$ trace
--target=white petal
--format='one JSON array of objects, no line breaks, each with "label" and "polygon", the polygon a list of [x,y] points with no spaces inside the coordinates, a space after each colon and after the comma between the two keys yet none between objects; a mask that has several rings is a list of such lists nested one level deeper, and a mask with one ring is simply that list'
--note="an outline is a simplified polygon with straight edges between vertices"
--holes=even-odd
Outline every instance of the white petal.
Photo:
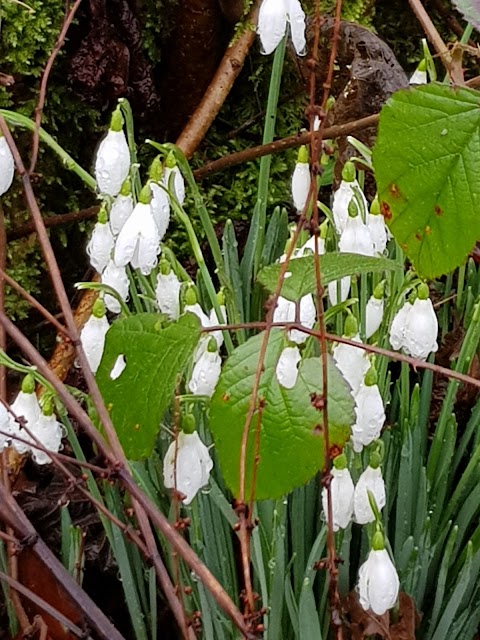
[{"label": "white petal", "polygon": [[174,320],[178,319],[180,311],[180,296],[181,284],[178,278],[174,272],[170,270],[170,273],[166,275],[159,273],[157,277],[156,294],[156,298],[160,312],[164,313],[168,316],[170,320]]},{"label": "white petal", "polygon": [[97,222],[94,227],[91,238],[87,245],[87,253],[90,259],[90,262],[97,272],[101,274],[105,268],[111,257],[111,254],[114,247],[115,241],[108,222],[104,224]]},{"label": "white petal", "polygon": [[406,326],[407,325],[408,317],[412,308],[411,302],[407,301],[397,313],[395,316],[391,325],[389,335],[390,343],[393,349],[398,350],[404,346]]},{"label": "white petal", "polygon": [[89,365],[93,373],[97,372],[103,354],[106,335],[110,327],[109,323],[105,315],[99,319],[92,314],[85,324],[81,332],[80,339]]},{"label": "white petal", "polygon": [[378,509],[382,510],[386,503],[385,485],[380,468],[373,469],[369,465],[361,475],[355,487],[354,500],[354,513],[355,521],[360,524],[364,524],[375,521],[375,516],[371,508],[368,496],[368,490],[372,493],[375,499]]},{"label": "white petal", "polygon": [[366,307],[365,336],[368,340],[379,328],[383,319],[384,309],[384,300],[376,298],[372,295],[368,301]]},{"label": "white petal", "polygon": [[384,217],[380,214],[376,215],[368,214],[368,220],[367,225],[373,242],[374,250],[374,254],[379,255],[383,255],[386,249],[387,241],[387,230]]},{"label": "white petal", "polygon": [[188,387],[192,394],[197,395],[204,395],[210,397],[212,396],[219,379],[221,370],[221,358],[218,352],[211,352],[206,349],[195,364]]},{"label": "white petal", "polygon": [[[48,450],[56,453],[60,450],[62,438],[64,434],[63,426],[59,423],[54,415],[47,416],[41,413],[32,431],[41,444]],[[41,465],[51,463],[52,459],[43,451],[32,446],[31,449],[32,457],[36,463]]]},{"label": "white petal", "polygon": [[113,204],[110,211],[109,220],[112,232],[115,236],[119,234],[125,223],[132,213],[134,207],[132,197],[131,195],[118,195]]},{"label": "white petal", "polygon": [[[30,449],[29,443],[35,442],[20,425],[14,417],[19,418],[23,418],[26,427],[33,432],[37,422],[41,414],[41,410],[35,393],[25,393],[20,391],[11,406],[10,423],[11,442],[14,449],[21,454],[28,452]],[[17,436],[28,442],[26,443],[16,440],[16,435]]]},{"label": "white petal", "polygon": [[341,235],[349,218],[348,209],[350,202],[356,193],[361,200],[365,211],[368,211],[368,204],[364,194],[356,180],[350,182],[342,180],[338,190],[334,193],[332,207],[332,213],[336,230],[339,235]]},{"label": "white petal", "polygon": [[428,82],[428,77],[427,72],[425,69],[424,71],[417,69],[412,75],[409,81],[409,84],[414,85],[414,84],[418,85],[425,84]]},{"label": "white petal", "polygon": [[122,229],[116,241],[114,256],[115,263],[120,266],[125,266],[130,262],[133,268],[139,268],[144,275],[148,275],[157,263],[157,256],[161,250],[158,231],[157,227],[153,218],[150,205],[139,203],[135,206],[134,210]]},{"label": "white petal", "polygon": [[99,191],[114,197],[119,193],[123,183],[128,176],[130,165],[130,154],[124,131],[115,131],[109,130],[106,136],[101,142],[97,153],[95,165],[95,175]]},{"label": "white petal", "polygon": [[293,322],[295,319],[295,303],[286,299],[285,297],[279,296],[277,301],[277,305],[274,311],[273,322],[278,323],[282,323]]},{"label": "white petal", "polygon": [[287,21],[287,15],[288,9],[287,0],[263,0],[259,13],[257,32],[260,38],[263,54],[268,55],[274,51],[286,33]]},{"label": "white petal", "polygon": [[309,196],[311,180],[309,163],[301,163],[297,162],[292,177],[292,182],[291,186],[293,202],[296,209],[299,214],[303,212]]},{"label": "white petal", "polygon": [[[224,305],[220,305],[220,311],[222,312],[223,322],[220,321],[214,308],[212,308],[209,317],[209,325],[213,327],[223,325],[227,323],[226,307]],[[220,349],[224,342],[223,333],[222,331],[215,331],[208,334],[216,340],[217,344],[217,348]]]},{"label": "white petal", "polygon": [[5,447],[6,447],[10,439],[11,425],[11,421],[12,417],[4,405],[0,403],[0,431],[3,433],[0,433],[0,452]]},{"label": "white petal", "polygon": [[[201,440],[196,431],[191,434],[179,433],[177,443],[171,442],[164,459],[163,472],[164,484],[166,488],[175,488],[187,497],[182,501],[188,506],[199,490],[207,484],[213,464],[208,449]],[[175,464],[175,451],[177,455]],[[174,479],[174,468],[176,472]]]},{"label": "white petal", "polygon": [[4,194],[10,187],[12,183],[14,175],[15,167],[13,156],[11,152],[5,137],[3,135],[0,139],[0,196]]},{"label": "white petal", "polygon": [[186,305],[184,311],[192,313],[198,317],[200,321],[203,328],[208,328],[210,325],[210,319],[208,315],[204,312],[199,303],[196,303],[192,305]]},{"label": "white petal", "polygon": [[[350,385],[354,394],[358,391],[363,381],[364,376],[370,366],[369,361],[364,350],[347,344],[337,343],[333,349],[332,354],[336,364],[343,376]],[[363,343],[358,334],[350,339],[355,342]]]},{"label": "white petal", "polygon": [[126,367],[126,362],[123,354],[120,354],[117,358],[110,372],[110,379],[114,380],[118,379],[125,369]]},{"label": "white petal", "polygon": [[279,384],[284,387],[290,389],[294,387],[296,383],[298,375],[298,365],[301,360],[301,356],[298,347],[285,347],[282,352],[277,363],[276,370],[276,376]]},{"label": "white petal", "polygon": [[438,321],[432,303],[430,299],[422,300],[417,297],[407,318],[404,335],[404,341],[403,346],[405,353],[415,358],[425,360],[431,352],[436,352],[438,348],[437,340],[438,330]]},{"label": "white petal", "polygon": [[151,187],[152,196],[151,205],[152,214],[158,229],[160,242],[163,238],[168,228],[170,220],[170,202],[169,197],[166,191],[158,185],[152,182]]},{"label": "white petal", "polygon": [[[114,289],[119,294],[123,301],[128,300],[129,290],[129,282],[125,267],[117,266],[113,260],[110,260],[102,274],[101,279],[102,284],[108,285]],[[105,294],[104,301],[108,310],[116,314],[120,313],[121,309],[119,301],[113,296],[109,294]]]},{"label": "white petal", "polygon": [[[301,325],[309,329],[314,327],[316,320],[316,306],[312,295],[309,294],[301,298],[300,303],[299,316]],[[299,330],[294,329],[289,332],[289,339],[298,344],[302,344],[308,338],[308,334]],[[294,316],[291,321],[294,321],[295,315]]]},{"label": "white petal", "polygon": [[305,18],[305,14],[299,0],[289,0],[289,12],[288,10],[292,41],[296,51],[297,55],[305,55],[306,51],[306,40],[305,33],[306,29]]},{"label": "white petal", "polygon": [[328,297],[331,305],[333,306],[340,303],[346,301],[349,295],[351,283],[351,276],[346,276],[340,280],[340,300],[338,300],[337,287],[338,280],[328,283]]},{"label": "white petal", "polygon": [[171,168],[167,167],[165,170],[164,179],[164,183],[168,190],[170,181],[170,177],[173,173],[173,193],[180,205],[184,204],[185,196],[185,184],[183,176],[178,166]]},{"label": "white petal", "polygon": [[358,452],[362,451],[363,447],[368,445],[379,437],[386,419],[383,401],[377,384],[369,386],[362,384],[355,396],[356,407],[355,407],[356,421],[352,427],[352,433],[351,440],[355,451]]},{"label": "white petal", "polygon": [[395,568],[389,556],[387,551],[384,549],[379,551],[371,550],[365,563],[360,567],[358,588],[360,604],[364,610],[372,609],[375,614],[382,615],[395,605],[398,597],[399,587],[399,579]]},{"label": "white petal", "polygon": [[[333,530],[336,531],[341,528],[346,528],[352,520],[353,514],[354,486],[349,470],[345,469],[340,470],[333,468],[331,472],[333,477],[330,486],[332,506]],[[328,518],[327,489],[323,487],[322,494],[322,504],[324,513],[327,520]]]},{"label": "white petal", "polygon": [[346,224],[341,236],[338,247],[340,252],[345,253],[352,253],[369,256],[374,256],[374,247],[372,237],[368,228],[362,221],[358,214],[355,218],[350,217],[347,219]]}]

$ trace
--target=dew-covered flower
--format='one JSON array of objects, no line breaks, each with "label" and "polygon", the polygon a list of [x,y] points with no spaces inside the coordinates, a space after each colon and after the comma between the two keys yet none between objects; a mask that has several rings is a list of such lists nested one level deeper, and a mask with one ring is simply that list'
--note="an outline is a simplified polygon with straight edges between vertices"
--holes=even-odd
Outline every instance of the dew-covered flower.
[{"label": "dew-covered flower", "polygon": [[177,320],[180,313],[180,299],[181,283],[177,276],[166,261],[162,261],[160,265],[160,271],[157,276],[156,295],[157,304],[161,313],[165,313],[170,320]]},{"label": "dew-covered flower", "polygon": [[362,211],[360,211],[361,219],[368,210],[368,204],[364,194],[355,176],[355,168],[352,162],[347,161],[344,166],[342,172],[342,180],[338,188],[333,195],[332,212],[335,227],[338,235],[342,234],[345,228],[349,215],[349,208],[351,201],[356,202],[358,197]]},{"label": "dew-covered flower", "polygon": [[187,433],[180,430],[176,444],[173,440],[166,453],[163,465],[163,476],[165,488],[175,489],[186,497],[181,501],[186,505],[190,504],[200,489],[208,484],[210,473],[213,467],[213,463],[208,450],[199,437],[198,432]]},{"label": "dew-covered flower", "polygon": [[[335,363],[345,379],[349,384],[354,394],[356,394],[362,384],[364,377],[370,366],[368,358],[364,349],[355,347],[351,345],[342,343],[337,343],[333,348],[332,353]],[[353,316],[348,316],[345,323],[344,333],[344,337],[356,343],[363,344],[358,331],[357,322]]]},{"label": "dew-covered flower", "polygon": [[367,220],[367,225],[373,244],[374,255],[383,255],[386,249],[388,237],[387,229],[384,217],[381,213],[374,214],[369,212]]},{"label": "dew-covered flower", "polygon": [[373,335],[374,335],[379,328],[382,322],[384,313],[384,282],[382,281],[376,286],[372,296],[369,299],[366,306],[365,327],[365,336],[367,340]]},{"label": "dew-covered flower", "polygon": [[89,365],[93,373],[97,371],[102,358],[105,344],[106,335],[110,326],[105,314],[105,306],[102,300],[98,299],[94,303],[92,314],[83,327],[80,336],[83,349]]},{"label": "dew-covered flower", "polygon": [[191,393],[195,395],[199,395],[211,397],[213,394],[221,373],[221,358],[218,352],[217,344],[214,338],[209,338],[207,345],[199,355],[196,355],[196,360],[188,386]]},{"label": "dew-covered flower", "polygon": [[368,445],[379,437],[386,418],[383,401],[377,383],[377,374],[374,366],[371,366],[365,375],[363,381],[358,390],[354,395],[356,420],[352,427],[351,439],[353,447],[356,452],[362,451],[363,447]]},{"label": "dew-covered flower", "polygon": [[[350,473],[348,469],[345,455],[343,454],[334,459],[331,474],[330,490],[331,494],[332,512],[332,529],[337,532],[340,528],[345,529],[351,521],[353,516],[354,494],[354,485]],[[325,516],[328,522],[328,496],[326,486],[322,491],[322,505]]]},{"label": "dew-covered flower", "polygon": [[[316,307],[311,293],[301,298],[298,304],[299,308],[298,318],[301,325],[311,330],[316,322]],[[290,323],[295,322],[297,312],[296,303],[279,295],[273,318],[273,322],[284,323]],[[289,330],[289,339],[298,344],[302,344],[308,338],[308,334],[302,331],[295,329]]]},{"label": "dew-covered flower", "polygon": [[151,204],[152,214],[158,229],[160,242],[165,235],[169,225],[170,219],[170,200],[167,192],[160,186],[152,181],[151,186],[152,197]]},{"label": "dew-covered flower", "polygon": [[[121,266],[117,266],[113,260],[110,260],[104,270],[101,276],[101,283],[112,287],[119,295],[124,302],[128,299],[129,291],[129,282],[125,267]],[[120,313],[121,307],[120,302],[112,295],[108,293],[105,293],[104,300],[106,306],[109,311],[116,314]]]},{"label": "dew-covered flower", "polygon": [[[328,298],[331,305],[333,306],[342,302],[346,301],[349,295],[351,284],[351,276],[345,276],[338,281],[328,282]],[[340,300],[338,294],[338,290],[340,287]]]},{"label": "dew-covered flower", "polygon": [[292,177],[291,189],[293,202],[296,209],[299,215],[304,211],[310,192],[311,179],[310,170],[308,159],[308,151],[306,146],[301,146],[298,153],[298,158]]},{"label": "dew-covered flower", "polygon": [[426,360],[430,353],[437,351],[438,322],[433,305],[429,297],[429,293],[427,284],[420,284],[417,291],[417,297],[413,304],[406,302],[394,318],[390,331],[390,341],[393,349],[402,349],[406,354],[418,359]]},{"label": "dew-covered flower", "polygon": [[381,511],[386,503],[386,498],[385,485],[380,466],[374,468],[369,465],[361,475],[355,487],[354,498],[354,518],[357,523],[364,524],[375,521],[375,516],[370,505],[368,492],[371,492],[375,499],[377,507]]},{"label": "dew-covered flower", "polygon": [[157,257],[161,250],[158,228],[153,217],[150,203],[151,197],[150,186],[148,185],[141,190],[138,202],[122,229],[116,241],[114,256],[115,263],[120,266],[126,266],[129,262],[133,268],[138,269],[145,275],[149,275],[157,263]]},{"label": "dew-covered flower", "polygon": [[173,183],[173,194],[181,206],[183,205],[185,198],[185,182],[182,174],[177,164],[175,157],[173,153],[169,153],[165,162],[165,171],[163,179],[164,184],[167,189],[170,190],[170,184]]},{"label": "dew-covered flower", "polygon": [[98,219],[86,248],[91,264],[98,273],[102,273],[110,260],[113,249],[115,245],[115,240],[111,230],[105,208],[103,207],[99,210]]},{"label": "dew-covered flower", "polygon": [[110,211],[110,224],[111,230],[114,236],[118,235],[133,211],[134,206],[130,186],[130,181],[127,179],[122,186],[122,188],[119,194],[114,201]]},{"label": "dew-covered flower", "polygon": [[[19,419],[29,431],[33,432],[36,424],[41,414],[41,409],[35,391],[35,382],[33,376],[28,375],[23,379],[21,390],[14,401],[11,405],[11,413],[9,417],[10,424],[9,428],[11,443],[12,447],[20,454],[27,453],[30,449],[30,444],[34,442],[32,438],[20,424]],[[23,441],[17,440],[20,437]]]},{"label": "dew-covered flower", "polygon": [[276,368],[276,377],[280,385],[286,388],[290,389],[294,387],[296,383],[298,375],[298,366],[301,360],[301,356],[298,347],[285,347],[280,355]]},{"label": "dew-covered flower", "polygon": [[268,55],[274,51],[284,36],[287,30],[287,25],[290,24],[291,35],[293,44],[298,55],[304,55],[306,50],[305,27],[305,14],[299,0],[263,0],[259,13],[257,32],[260,38],[262,47],[262,53]]},{"label": "dew-covered flower", "polygon": [[[64,430],[62,425],[56,418],[51,407],[44,407],[36,422],[32,427],[32,432],[42,446],[49,451],[56,453],[60,450],[62,438],[64,434]],[[36,447],[32,441],[31,452],[33,460],[40,465],[48,464],[52,462],[52,458],[44,451]]]},{"label": "dew-covered flower", "polygon": [[6,139],[0,131],[0,196],[4,194],[10,187],[13,181],[15,166],[13,156],[9,147]]},{"label": "dew-covered flower", "polygon": [[118,107],[112,115],[110,130],[100,144],[97,152],[95,164],[95,176],[98,188],[100,192],[114,197],[118,195],[124,182],[128,175],[130,166],[130,154],[126,138],[123,129],[123,118]]},{"label": "dew-covered flower", "polygon": [[399,591],[399,580],[397,572],[393,564],[387,551],[385,549],[382,533],[378,532],[374,535],[372,548],[365,563],[360,567],[359,574],[358,590],[360,603],[363,609],[367,610],[371,609],[376,615],[382,615],[394,606],[397,600]]},{"label": "dew-covered flower", "polygon": [[338,246],[340,253],[351,253],[369,256],[374,256],[374,249],[373,240],[368,226],[364,224],[358,212],[355,216],[349,215],[344,228],[341,234]]}]

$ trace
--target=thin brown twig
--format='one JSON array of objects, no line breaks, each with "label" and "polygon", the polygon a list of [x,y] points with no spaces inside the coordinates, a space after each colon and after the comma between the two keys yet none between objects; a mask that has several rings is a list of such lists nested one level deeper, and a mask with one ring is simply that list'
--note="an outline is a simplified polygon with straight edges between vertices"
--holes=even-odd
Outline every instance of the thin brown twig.
[{"label": "thin brown twig", "polygon": [[[95,217],[98,213],[100,207],[96,205],[91,207],[81,210],[64,214],[48,216],[44,218],[44,223],[46,228],[50,228],[89,219]],[[13,241],[37,232],[34,222],[29,222],[7,231],[7,241]]]},{"label": "thin brown twig", "polygon": [[35,111],[35,127],[32,142],[32,156],[29,171],[29,175],[34,172],[38,156],[39,144],[39,132],[41,125],[43,110],[46,98],[46,94],[49,76],[55,60],[64,43],[67,32],[72,22],[76,12],[82,0],[75,0],[75,2],[65,17],[61,31],[56,43],[50,55],[41,79],[38,102]]}]

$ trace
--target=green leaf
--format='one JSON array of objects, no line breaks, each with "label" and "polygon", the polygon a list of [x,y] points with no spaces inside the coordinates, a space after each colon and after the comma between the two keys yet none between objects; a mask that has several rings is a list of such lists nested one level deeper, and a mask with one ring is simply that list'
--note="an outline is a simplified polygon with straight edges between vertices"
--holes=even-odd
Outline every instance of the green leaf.
[{"label": "green leaf", "polygon": [[[323,413],[312,406],[312,394],[322,394],[322,366],[320,358],[302,359],[296,385],[291,389],[284,389],[277,381],[275,370],[278,359],[286,343],[285,334],[282,330],[273,330],[270,336],[258,396],[264,406],[261,414],[260,433],[260,459],[257,472],[255,495],[257,499],[278,498],[305,483],[324,466]],[[237,348],[226,362],[210,406],[210,424],[224,478],[235,496],[239,496],[239,478],[241,441],[255,378],[255,373],[264,333],[260,333]],[[342,447],[349,437],[350,427],[354,420],[354,402],[347,384],[329,356],[328,361],[328,409],[330,446],[336,445]],[[255,448],[255,433],[258,423],[258,412],[256,412],[250,427],[247,450],[245,495],[250,496]]]},{"label": "green leaf", "polygon": [[480,219],[478,215],[480,200],[480,173],[478,169],[478,158],[480,154],[480,94],[472,90],[435,83],[396,92],[381,111],[377,142],[372,153],[382,211],[395,238],[412,262],[419,275],[431,278],[447,273],[464,262],[469,252],[480,235]]},{"label": "green leaf", "polygon": [[[97,379],[103,398],[109,410],[120,441],[128,458],[137,459],[151,454],[163,415],[170,403],[177,383],[177,378],[183,371],[191,358],[200,336],[200,326],[197,318],[191,314],[185,314],[176,322],[163,326],[161,315],[144,313],[115,321],[107,334],[104,353],[97,375]],[[121,375],[115,380],[111,380],[110,373],[120,353],[124,355],[126,366]]]},{"label": "green leaf", "polygon": [[[375,258],[356,254],[340,253],[333,253],[320,256],[320,263],[323,286],[348,275],[399,270],[401,266],[386,258]],[[291,301],[297,301],[302,297],[316,290],[314,256],[312,255],[291,260],[286,273],[286,277],[282,286],[281,295]],[[275,291],[282,266],[281,264],[274,264],[263,268],[258,277],[259,282],[270,292]]]}]

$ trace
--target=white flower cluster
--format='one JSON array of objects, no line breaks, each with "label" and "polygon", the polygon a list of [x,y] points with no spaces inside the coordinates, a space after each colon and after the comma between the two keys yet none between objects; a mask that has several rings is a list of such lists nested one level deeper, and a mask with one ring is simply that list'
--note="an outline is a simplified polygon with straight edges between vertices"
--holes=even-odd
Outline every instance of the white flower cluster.
[{"label": "white flower cluster", "polygon": [[[23,454],[30,453],[37,464],[43,465],[51,462],[51,458],[45,450],[57,453],[61,447],[61,441],[64,434],[62,425],[58,422],[53,412],[50,401],[46,399],[42,408],[35,393],[35,383],[32,375],[27,375],[23,381],[21,390],[8,411],[0,403],[0,448],[11,446],[19,453]],[[38,448],[37,443],[44,449]]]}]

